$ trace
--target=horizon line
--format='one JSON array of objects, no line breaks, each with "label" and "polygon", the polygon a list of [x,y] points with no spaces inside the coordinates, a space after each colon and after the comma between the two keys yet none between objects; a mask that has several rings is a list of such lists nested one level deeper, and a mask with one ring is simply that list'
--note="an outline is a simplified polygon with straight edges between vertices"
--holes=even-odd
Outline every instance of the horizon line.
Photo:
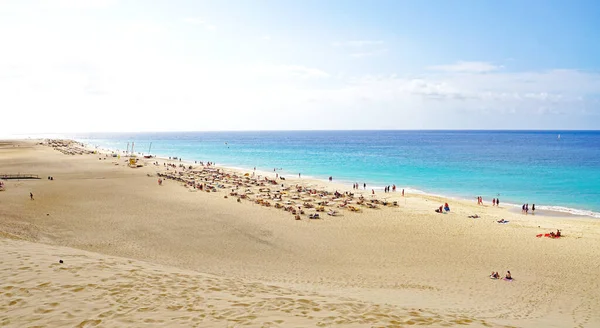
[{"label": "horizon line", "polygon": [[103,131],[81,132],[49,132],[27,133],[12,134],[7,136],[24,136],[49,135],[54,135],[101,134],[143,133],[202,133],[206,132],[217,133],[248,132],[349,132],[353,131],[360,132],[371,132],[378,131],[382,132],[397,131],[416,132],[420,131],[425,132],[564,132],[600,132],[600,129],[333,129],[329,130],[325,129],[313,129],[309,130],[303,129],[291,129],[289,130],[184,130],[162,131]]}]

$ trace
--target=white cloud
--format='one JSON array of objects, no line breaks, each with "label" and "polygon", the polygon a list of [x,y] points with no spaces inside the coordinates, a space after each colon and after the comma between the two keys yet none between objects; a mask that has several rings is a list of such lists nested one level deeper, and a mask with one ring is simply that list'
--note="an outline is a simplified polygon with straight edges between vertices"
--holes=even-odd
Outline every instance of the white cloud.
[{"label": "white cloud", "polygon": [[319,69],[301,66],[299,65],[260,65],[252,68],[248,70],[248,72],[261,76],[281,77],[288,78],[317,79],[329,78],[331,75]]},{"label": "white cloud", "polygon": [[498,66],[487,62],[470,61],[460,61],[456,63],[449,65],[445,65],[431,66],[427,68],[431,70],[450,72],[455,72],[478,73],[484,73],[491,72],[499,70],[503,68],[502,66]]},{"label": "white cloud", "polygon": [[202,26],[208,30],[212,31],[216,30],[216,26],[209,23],[199,18],[193,17],[189,17],[183,19],[184,22],[193,25]]},{"label": "white cloud", "polygon": [[262,40],[269,41],[271,40],[271,36],[267,35],[265,35],[261,37]]},{"label": "white cloud", "polygon": [[379,40],[353,40],[349,41],[343,41],[333,42],[332,45],[338,47],[363,47],[368,46],[383,45],[385,41]]},{"label": "white cloud", "polygon": [[357,58],[362,58],[378,56],[383,55],[387,53],[387,49],[382,49],[378,50],[362,52],[357,52],[349,54],[350,57]]},{"label": "white cloud", "polygon": [[42,0],[41,4],[50,7],[58,7],[74,9],[101,8],[115,5],[117,2],[117,0]]}]

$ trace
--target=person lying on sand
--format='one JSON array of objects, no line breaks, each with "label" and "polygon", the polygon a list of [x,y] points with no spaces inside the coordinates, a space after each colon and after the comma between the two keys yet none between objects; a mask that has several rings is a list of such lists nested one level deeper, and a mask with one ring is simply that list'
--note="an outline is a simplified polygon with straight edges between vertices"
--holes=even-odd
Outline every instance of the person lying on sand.
[{"label": "person lying on sand", "polygon": [[478,218],[480,217],[476,214],[474,215],[467,216],[470,218]]},{"label": "person lying on sand", "polygon": [[551,234],[549,234],[551,238],[557,238],[561,237],[561,234],[560,229],[559,231],[558,228],[556,233],[552,232],[549,233]]},{"label": "person lying on sand", "polygon": [[443,213],[443,206],[440,206],[439,208],[434,211],[437,213]]},{"label": "person lying on sand", "polygon": [[499,223],[503,223],[507,222],[503,219],[496,221]]},{"label": "person lying on sand", "polygon": [[490,278],[495,279],[499,279],[500,277],[498,272],[491,271],[493,272],[491,273]]}]

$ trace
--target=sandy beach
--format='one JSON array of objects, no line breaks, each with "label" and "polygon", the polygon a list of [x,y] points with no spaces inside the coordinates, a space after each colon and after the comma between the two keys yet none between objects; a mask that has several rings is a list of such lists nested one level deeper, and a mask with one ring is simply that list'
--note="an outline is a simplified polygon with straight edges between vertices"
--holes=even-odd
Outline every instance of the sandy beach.
[{"label": "sandy beach", "polygon": [[[238,194],[251,189],[250,200],[231,195],[231,184],[214,192],[199,191],[167,177],[159,187],[158,174],[173,174],[181,168],[166,169],[164,159],[138,159],[143,167],[129,168],[124,157],[116,158],[100,154],[66,154],[34,140],[0,142],[0,174],[36,174],[40,180],[5,180],[5,190],[0,192],[0,286],[0,325],[12,327],[31,326],[194,326],[203,327],[226,326],[396,326],[427,325],[431,326],[544,327],[600,327],[600,220],[592,218],[549,215],[523,215],[507,207],[444,198],[432,196],[378,192],[375,198],[399,205],[369,208],[370,190],[365,192],[366,204],[357,205],[358,192],[350,204],[361,211],[356,212],[340,207],[341,201],[329,204],[318,220],[308,219],[315,209],[306,208],[298,221],[292,213],[275,207],[276,200],[269,199],[269,208],[256,203],[262,186],[254,185],[233,190]],[[290,187],[281,202],[289,201],[297,187],[327,191],[353,192],[352,187],[313,180],[288,178],[268,188]],[[510,269],[513,281],[489,279],[493,270],[503,276]],[[559,229],[564,235],[558,239],[535,236]],[[433,211],[447,201],[452,211],[441,215]],[[219,168],[225,175],[242,177],[247,173]],[[302,198],[314,196],[299,193],[297,205],[302,205]],[[326,215],[329,210],[338,211],[336,216]],[[198,164],[192,170],[202,171]]]}]

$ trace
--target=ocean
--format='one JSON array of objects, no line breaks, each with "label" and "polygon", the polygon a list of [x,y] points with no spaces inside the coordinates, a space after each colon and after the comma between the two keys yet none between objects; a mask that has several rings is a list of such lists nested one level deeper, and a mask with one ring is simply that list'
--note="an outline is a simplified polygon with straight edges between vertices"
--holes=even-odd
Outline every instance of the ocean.
[{"label": "ocean", "polygon": [[85,143],[115,150],[126,150],[128,142],[135,142],[135,151],[147,154],[151,142],[151,154],[165,157],[176,156],[186,161],[211,161],[223,166],[272,171],[276,167],[280,176],[297,176],[299,172],[306,178],[326,179],[331,175],[336,182],[367,184],[368,189],[392,185],[412,191],[474,200],[481,195],[488,204],[494,198],[500,198],[502,204],[536,204],[536,208],[600,217],[600,131],[261,131],[248,132],[180,132],[158,133],[81,134],[66,136]]}]

